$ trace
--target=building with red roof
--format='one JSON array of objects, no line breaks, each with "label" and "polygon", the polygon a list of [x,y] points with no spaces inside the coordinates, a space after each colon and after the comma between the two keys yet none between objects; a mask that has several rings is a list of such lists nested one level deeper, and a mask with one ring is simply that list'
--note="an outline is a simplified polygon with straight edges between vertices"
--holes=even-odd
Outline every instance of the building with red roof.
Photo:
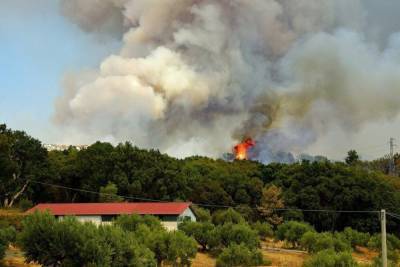
[{"label": "building with red roof", "polygon": [[176,230],[179,222],[185,219],[196,221],[196,217],[191,208],[191,202],[145,202],[131,203],[125,202],[123,203],[48,203],[39,204],[27,211],[28,214],[38,211],[42,212],[47,211],[60,219],[66,216],[76,216],[79,221],[86,222],[92,222],[96,224],[109,223],[116,217],[123,214],[153,215],[159,218],[164,226],[169,230]]}]

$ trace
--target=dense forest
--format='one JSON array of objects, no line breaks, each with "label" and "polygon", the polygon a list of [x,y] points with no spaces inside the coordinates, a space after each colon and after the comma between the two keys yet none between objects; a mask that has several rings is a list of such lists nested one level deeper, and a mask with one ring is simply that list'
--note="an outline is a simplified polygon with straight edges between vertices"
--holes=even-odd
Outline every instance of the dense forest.
[{"label": "dense forest", "polygon": [[[379,230],[378,213],[352,213],[312,212],[303,210],[346,210],[367,211],[385,209],[391,212],[400,213],[400,184],[396,178],[382,173],[376,163],[360,161],[355,154],[350,152],[346,162],[316,161],[304,161],[292,164],[284,164],[274,163],[267,165],[252,161],[236,161],[230,162],[195,156],[183,159],[174,158],[155,150],[143,150],[127,142],[114,146],[109,143],[97,142],[80,151],[72,147],[64,151],[47,151],[38,140],[21,131],[12,130],[0,124],[0,200],[2,206],[7,207],[28,203],[51,202],[139,201],[144,200],[175,201],[190,201],[213,211],[229,206],[235,207],[247,220],[255,221],[268,214],[262,207],[268,206],[270,187],[276,188],[271,197],[273,200],[277,193],[280,203],[270,206],[278,208],[273,211],[278,218],[304,220],[308,222],[320,231],[341,230],[347,226],[362,231],[375,232]],[[400,226],[398,221],[388,219],[388,229],[392,230]],[[109,198],[111,192],[123,197]]]}]

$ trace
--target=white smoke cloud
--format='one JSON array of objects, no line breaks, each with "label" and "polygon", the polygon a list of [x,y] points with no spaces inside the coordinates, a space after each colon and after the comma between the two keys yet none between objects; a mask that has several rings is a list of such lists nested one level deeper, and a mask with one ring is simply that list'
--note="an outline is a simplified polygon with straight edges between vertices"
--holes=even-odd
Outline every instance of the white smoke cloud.
[{"label": "white smoke cloud", "polygon": [[[103,32],[112,31],[123,32],[121,51],[104,59],[98,70],[65,78],[65,93],[56,103],[55,122],[84,133],[90,140],[105,139],[119,141],[130,140],[141,147],[155,147],[177,156],[200,154],[217,157],[231,149],[231,145],[248,135],[257,140],[258,154],[261,160],[267,161],[279,151],[301,153],[335,126],[349,132],[358,131],[364,124],[373,120],[385,120],[399,113],[397,90],[400,86],[400,35],[382,26],[382,32],[377,34],[379,27],[370,27],[378,15],[371,16],[370,1],[314,0],[103,0],[63,0],[62,12],[85,30]],[[378,43],[375,36],[381,36]]]}]

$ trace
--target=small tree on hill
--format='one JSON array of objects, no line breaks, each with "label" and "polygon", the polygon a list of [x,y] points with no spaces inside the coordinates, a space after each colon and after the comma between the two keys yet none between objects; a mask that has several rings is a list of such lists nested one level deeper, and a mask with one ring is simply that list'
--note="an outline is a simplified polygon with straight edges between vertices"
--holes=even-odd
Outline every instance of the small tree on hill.
[{"label": "small tree on hill", "polygon": [[212,223],[208,222],[196,222],[186,221],[188,222],[184,222],[179,225],[179,230],[183,231],[186,235],[193,237],[201,246],[203,250],[207,250],[210,243],[213,238],[213,231],[215,227]]},{"label": "small tree on hill", "polygon": [[233,209],[234,208],[230,208],[226,210],[219,210],[215,211],[212,217],[212,220],[214,224],[218,225],[222,225],[226,223],[235,223],[235,224],[239,223],[243,223],[246,221],[245,220],[241,214]]},{"label": "small tree on hill", "polygon": [[218,267],[233,267],[237,266],[246,267],[262,265],[264,262],[263,257],[260,251],[255,249],[250,249],[243,244],[237,245],[239,244],[233,244],[228,247],[224,249],[218,257],[216,265]]},{"label": "small tree on hill", "polygon": [[265,218],[268,222],[274,225],[278,225],[278,224],[282,223],[283,219],[282,217],[277,215],[276,209],[284,208],[284,202],[282,196],[282,189],[274,185],[270,185],[263,188],[262,192],[262,196],[260,204],[257,208],[261,216]]},{"label": "small tree on hill", "polygon": [[278,226],[278,227],[275,233],[278,240],[285,240],[292,244],[293,248],[299,245],[300,240],[305,233],[311,231],[315,231],[313,227],[307,223],[294,221],[288,221]]},{"label": "small tree on hill", "polygon": [[351,150],[349,151],[348,151],[346,159],[345,157],[345,162],[349,165],[353,165],[357,164],[360,160],[358,153],[357,154],[356,150]]},{"label": "small tree on hill", "polygon": [[113,183],[112,182],[108,182],[107,186],[101,187],[100,188],[99,194],[100,192],[99,198],[99,202],[119,202],[123,201],[123,198],[117,195],[118,191],[118,190],[117,186]]}]

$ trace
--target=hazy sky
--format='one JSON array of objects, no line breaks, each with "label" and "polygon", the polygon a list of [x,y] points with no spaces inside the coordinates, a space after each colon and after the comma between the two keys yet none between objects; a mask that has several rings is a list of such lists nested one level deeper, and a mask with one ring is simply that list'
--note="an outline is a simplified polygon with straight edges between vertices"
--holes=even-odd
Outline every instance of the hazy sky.
[{"label": "hazy sky", "polygon": [[4,122],[10,127],[24,130],[45,142],[58,142],[58,133],[50,121],[53,111],[54,101],[61,91],[60,87],[64,74],[71,71],[92,67],[96,67],[103,57],[118,45],[115,40],[93,36],[84,33],[76,26],[59,14],[59,0],[37,0],[33,1],[21,0],[1,0],[0,6],[0,121]]},{"label": "hazy sky", "polygon": [[[70,21],[61,15],[58,0],[1,0],[0,5],[0,122],[4,122],[13,129],[22,129],[46,143],[56,143],[63,142],[63,135],[51,121],[54,110],[54,101],[62,92],[61,85],[64,75],[69,72],[98,67],[100,62],[113,51],[117,51],[121,46],[117,39],[85,33]],[[358,149],[364,158],[370,158],[387,153],[389,137],[397,138],[400,145],[400,118],[390,121],[385,121],[364,126],[359,133],[345,134],[341,130],[331,131],[324,137],[320,139],[308,149],[309,153],[326,155],[336,159],[342,159],[347,150],[353,148]]]}]

